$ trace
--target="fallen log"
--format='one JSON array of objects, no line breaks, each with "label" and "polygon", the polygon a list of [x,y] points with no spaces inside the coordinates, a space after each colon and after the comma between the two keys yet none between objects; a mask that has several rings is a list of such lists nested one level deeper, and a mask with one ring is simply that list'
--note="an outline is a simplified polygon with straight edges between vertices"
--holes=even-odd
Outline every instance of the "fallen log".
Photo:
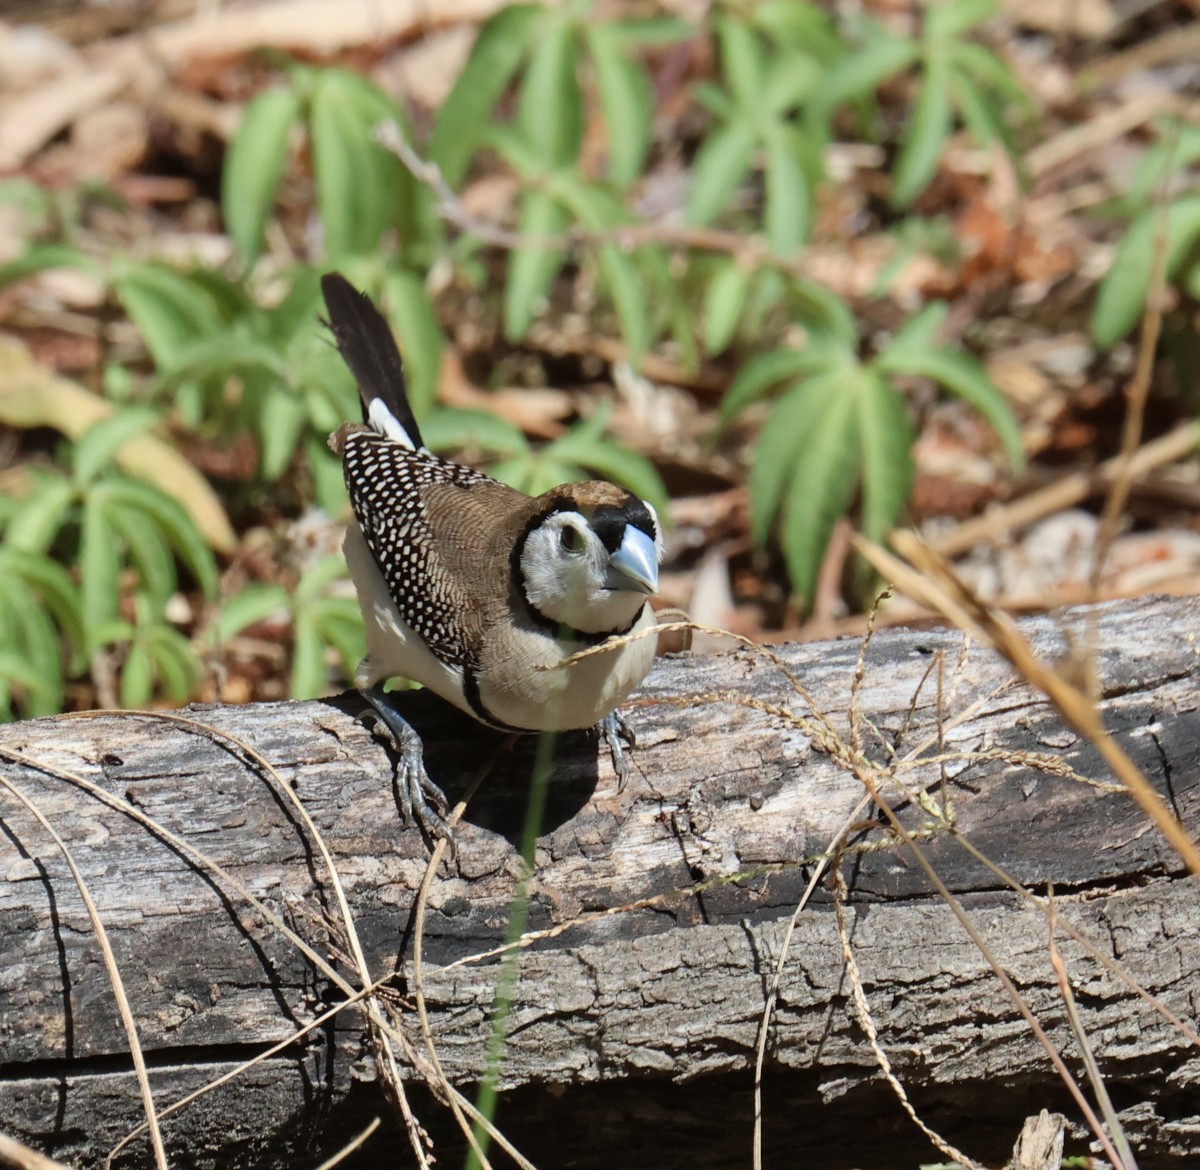
[{"label": "fallen log", "polygon": [[[1200,1049],[1193,1042],[1200,991],[1200,888],[1099,760],[996,656],[949,632],[886,630],[861,655],[859,641],[786,646],[775,663],[752,650],[660,660],[628,715],[639,737],[624,793],[590,735],[561,736],[555,745],[524,929],[541,933],[520,951],[498,1075],[498,1127],[540,1167],[749,1165],[757,1033],[793,914],[817,863],[851,817],[855,827],[790,934],[767,1038],[762,1092],[764,1164],[892,1166],[942,1160],[885,1083],[854,998],[856,975],[882,1051],[921,1119],[970,1156],[995,1165],[1007,1158],[1025,1118],[1045,1106],[1068,1116],[1067,1154],[1088,1149],[1080,1113],[1026,1020],[913,851],[919,850],[1092,1098],[1051,951],[1047,890],[1078,1019],[1143,1167],[1180,1166],[1200,1153]],[[144,1116],[126,1033],[79,888],[45,824],[57,830],[95,903],[128,997],[158,1110],[291,1036],[362,986],[355,946],[409,1047],[396,1051],[408,1098],[444,1166],[458,1159],[465,1144],[437,1089],[424,1085],[432,1063],[414,1008],[414,901],[429,861],[426,841],[399,821],[389,750],[361,724],[353,695],[329,700],[38,720],[0,729],[0,1130],[75,1168],[94,1167]],[[469,1098],[486,1068],[503,943],[523,869],[519,852],[537,742],[506,743],[425,694],[399,700],[426,742],[429,771],[454,800],[491,764],[428,891],[419,983],[441,1069]],[[251,1069],[161,1121],[168,1157],[178,1164],[223,1168],[316,1165],[375,1116],[384,1119],[357,1166],[406,1141],[400,1117],[380,1083],[365,1012],[353,1004]],[[1125,602],[1022,623],[1043,656],[1064,655],[1075,630],[1094,635],[1105,723],[1187,828],[1200,826],[1200,600],[1176,598]],[[864,798],[862,775],[874,777],[912,845]],[[113,1164],[153,1165],[146,1138],[138,1137]],[[327,863],[340,878],[350,930]],[[844,894],[843,934],[833,905]]]}]

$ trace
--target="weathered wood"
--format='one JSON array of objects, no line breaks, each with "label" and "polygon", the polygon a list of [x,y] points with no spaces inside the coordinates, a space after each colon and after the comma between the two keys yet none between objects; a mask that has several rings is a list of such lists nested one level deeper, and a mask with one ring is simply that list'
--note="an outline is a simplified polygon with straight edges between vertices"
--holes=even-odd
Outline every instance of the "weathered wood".
[{"label": "weathered wood", "polygon": [[[771,712],[708,696],[723,692],[807,713],[777,668],[742,649],[721,656],[660,660],[631,716],[639,741],[624,794],[590,736],[563,737],[558,746],[530,904],[529,928],[575,923],[523,953],[503,1066],[500,1126],[541,1165],[748,1165],[755,1035],[786,924],[819,855],[863,794],[860,783],[796,725]],[[326,978],[225,884],[146,829],[47,769],[87,776],[222,864],[325,953],[347,952],[321,856],[287,799],[231,744],[165,721],[113,714],[0,727],[0,774],[38,805],[68,844],[103,917],[135,1013],[158,1103],[166,1104],[292,1032],[340,997]],[[871,645],[859,696],[864,752],[879,764],[937,742],[938,690],[930,665],[943,654],[944,762],[904,770],[905,784],[951,798],[957,832],[1032,891],[1054,884],[1059,914],[1184,1020],[1197,1021],[1200,890],[1129,798],[1054,771],[1108,781],[1101,761],[995,658],[951,633],[892,631]],[[853,946],[883,1046],[924,1117],[971,1154],[1000,1163],[1027,1117],[1046,1106],[1080,1117],[992,970],[904,846],[890,845],[844,858]],[[125,1041],[94,935],[63,859],[28,810],[0,787],[0,1128],[77,1167],[91,1166],[142,1117]],[[387,750],[355,720],[356,698],[194,709],[186,714],[252,746],[300,796],[335,860],[371,970],[411,995],[411,908],[428,856],[420,835],[399,825]],[[807,1152],[813,1165],[894,1165],[937,1157],[896,1105],[855,1018],[829,894],[823,886],[795,928],[771,1031],[764,1094],[768,1154]],[[194,1166],[313,1165],[384,1105],[374,1084],[361,1015],[351,1008],[325,1029],[164,1122],[169,1151]],[[441,1061],[451,1081],[468,1087],[484,1067],[497,964],[446,965],[501,943],[520,870],[518,851],[533,744],[502,758],[470,806],[454,858],[433,884],[425,930],[425,988]],[[1200,824],[1200,601],[1163,599],[1101,607],[1096,624],[1106,724],[1187,826]],[[1082,1020],[1146,1168],[1200,1152],[1200,1050],[1059,932]],[[923,848],[1076,1071],[1083,1075],[1048,956],[1046,919],[943,831],[920,836]],[[430,772],[454,797],[502,741],[426,696],[407,696],[404,709],[426,737]],[[845,739],[858,641],[785,647],[781,655]],[[444,1110],[415,1085],[413,1098],[447,1165],[458,1149]],[[1065,618],[1024,623],[1041,652],[1067,649]],[[932,820],[891,788],[912,830]],[[657,896],[657,905],[598,917],[591,913]],[[1050,761],[1040,770],[1012,755],[1032,751]],[[121,1164],[150,1164],[141,1141]]]}]

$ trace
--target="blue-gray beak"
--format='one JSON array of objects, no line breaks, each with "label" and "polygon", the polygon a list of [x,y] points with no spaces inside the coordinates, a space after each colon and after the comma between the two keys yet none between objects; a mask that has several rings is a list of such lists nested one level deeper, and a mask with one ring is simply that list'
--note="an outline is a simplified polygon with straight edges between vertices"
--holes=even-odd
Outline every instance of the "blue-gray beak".
[{"label": "blue-gray beak", "polygon": [[659,575],[655,542],[641,530],[631,525],[627,525],[621,545],[610,555],[609,562],[610,567],[605,580],[606,587],[613,590],[634,590],[650,594],[657,593]]}]

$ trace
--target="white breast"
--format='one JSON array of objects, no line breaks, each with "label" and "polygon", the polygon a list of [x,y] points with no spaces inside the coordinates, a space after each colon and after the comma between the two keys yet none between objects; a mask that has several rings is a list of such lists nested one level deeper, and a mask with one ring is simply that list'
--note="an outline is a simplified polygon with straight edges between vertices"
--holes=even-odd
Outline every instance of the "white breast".
[{"label": "white breast", "polygon": [[[568,730],[592,727],[622,703],[647,675],[655,657],[656,639],[648,635],[612,650],[596,654],[569,665],[562,665],[565,658],[586,645],[581,643],[561,643],[542,630],[523,629],[506,640],[505,655],[479,676],[480,699],[489,712],[508,725],[529,730]],[[631,633],[656,626],[656,617],[647,604]]]}]

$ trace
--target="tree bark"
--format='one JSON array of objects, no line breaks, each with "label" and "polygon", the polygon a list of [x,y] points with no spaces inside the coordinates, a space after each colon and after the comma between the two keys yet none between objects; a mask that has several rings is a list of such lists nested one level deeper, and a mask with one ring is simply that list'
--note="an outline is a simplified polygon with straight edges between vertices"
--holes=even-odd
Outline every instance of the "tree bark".
[{"label": "tree bark", "polygon": [[[620,793],[606,754],[584,733],[558,737],[530,891],[527,930],[548,932],[521,953],[500,1073],[499,1127],[539,1166],[748,1166],[757,1029],[792,914],[819,858],[865,794],[852,758],[871,762],[888,802],[1093,1099],[1052,964],[1046,907],[1011,889],[972,849],[1041,898],[1051,885],[1076,1011],[1143,1167],[1173,1166],[1200,1153],[1200,1048],[1067,933],[1068,925],[1192,1027],[1200,997],[1200,889],[1129,797],[1114,789],[1101,759],[995,656],[948,632],[887,630],[870,643],[856,689],[859,641],[785,646],[778,653],[828,722],[827,730],[779,668],[750,650],[660,660],[627,716],[638,734],[629,785]],[[117,713],[29,722],[0,729],[0,936],[0,1129],[75,1167],[93,1167],[143,1116],[126,1040],[97,940],[63,855],[14,789],[36,805],[65,842],[96,904],[129,998],[159,1109],[292,1033],[343,997],[331,979],[230,885],[233,876],[359,986],[333,886],[314,835],[251,748],[301,800],[332,857],[373,979],[393,974],[390,1002],[417,1052],[426,1052],[411,1004],[413,908],[429,848],[398,816],[390,751],[358,721],[359,700],[345,696],[322,702],[191,708],[186,719]],[[1025,1117],[1046,1106],[1068,1116],[1067,1155],[1088,1149],[1080,1113],[1012,999],[910,849],[870,805],[835,863],[846,885],[845,925],[880,1045],[923,1119],[970,1156],[998,1165],[1008,1157]],[[446,1077],[469,1093],[485,1068],[499,960],[464,961],[502,944],[522,870],[519,849],[537,741],[505,742],[428,695],[398,700],[426,741],[429,772],[455,800],[482,765],[494,761],[431,888],[424,928],[423,984],[433,1037]],[[857,1017],[829,882],[822,880],[789,941],[768,1040],[763,1092],[765,1165],[896,1166],[943,1160],[899,1108]],[[351,1006],[313,1034],[162,1122],[172,1161],[197,1167],[314,1166],[377,1113],[386,1120],[355,1166],[406,1140],[378,1085],[362,1010]],[[1041,654],[1054,659],[1094,635],[1106,725],[1187,828],[1200,824],[1200,600],[1131,601],[1022,623]],[[463,1146],[453,1121],[408,1069],[410,1098],[446,1166]],[[220,874],[70,778],[93,781],[225,868]],[[116,1164],[152,1165],[146,1140],[138,1138]]]}]

